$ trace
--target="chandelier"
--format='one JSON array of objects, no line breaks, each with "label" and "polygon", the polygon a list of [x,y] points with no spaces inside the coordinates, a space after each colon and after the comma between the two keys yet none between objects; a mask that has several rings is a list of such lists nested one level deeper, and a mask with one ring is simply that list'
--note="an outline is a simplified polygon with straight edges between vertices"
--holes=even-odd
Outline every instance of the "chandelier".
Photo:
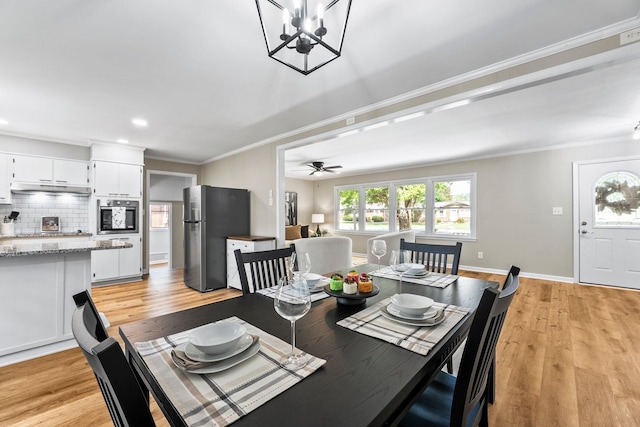
[{"label": "chandelier", "polygon": [[309,74],[340,56],[345,31],[351,4],[351,0],[329,0],[326,6],[315,0],[279,0],[255,0],[269,56],[305,75]]}]

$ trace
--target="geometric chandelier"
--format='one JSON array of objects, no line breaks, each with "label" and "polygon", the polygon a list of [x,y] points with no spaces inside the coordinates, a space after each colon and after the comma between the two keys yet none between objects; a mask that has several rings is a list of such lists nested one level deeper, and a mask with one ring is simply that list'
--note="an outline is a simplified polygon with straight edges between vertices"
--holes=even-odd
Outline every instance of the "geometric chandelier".
[{"label": "geometric chandelier", "polygon": [[351,0],[328,0],[327,7],[315,0],[255,0],[269,56],[303,74],[307,75],[340,56],[351,4]]}]

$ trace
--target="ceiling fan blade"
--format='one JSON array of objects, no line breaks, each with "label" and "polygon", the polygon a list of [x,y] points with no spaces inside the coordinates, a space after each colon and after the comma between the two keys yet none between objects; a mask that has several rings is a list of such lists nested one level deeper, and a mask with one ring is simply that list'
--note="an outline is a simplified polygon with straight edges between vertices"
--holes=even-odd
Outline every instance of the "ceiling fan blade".
[{"label": "ceiling fan blade", "polygon": [[317,171],[315,170],[310,173],[309,174],[310,176],[314,175]]},{"label": "ceiling fan blade", "polygon": [[340,165],[334,165],[336,166],[332,166],[324,167],[325,170],[332,169],[342,168],[342,166]]}]

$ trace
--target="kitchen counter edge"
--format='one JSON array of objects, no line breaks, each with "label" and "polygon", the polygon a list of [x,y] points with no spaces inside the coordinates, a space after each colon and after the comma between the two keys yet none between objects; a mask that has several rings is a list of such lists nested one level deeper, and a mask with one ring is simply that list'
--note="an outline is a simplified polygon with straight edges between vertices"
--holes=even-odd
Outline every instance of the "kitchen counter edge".
[{"label": "kitchen counter edge", "polygon": [[95,250],[105,250],[131,248],[133,244],[124,241],[114,240],[108,240],[104,241],[92,241],[70,242],[43,243],[33,244],[5,245],[0,245],[0,258],[5,257],[27,256],[34,255],[63,254],[68,253],[94,251]]}]

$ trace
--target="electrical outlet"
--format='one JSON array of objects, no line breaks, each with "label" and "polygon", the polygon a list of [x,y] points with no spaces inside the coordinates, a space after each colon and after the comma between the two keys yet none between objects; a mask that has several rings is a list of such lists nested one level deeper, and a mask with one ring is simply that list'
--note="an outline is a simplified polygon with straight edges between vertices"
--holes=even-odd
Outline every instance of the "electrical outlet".
[{"label": "electrical outlet", "polygon": [[635,42],[640,41],[640,27],[635,29],[624,32],[620,34],[620,45],[623,45]]},{"label": "electrical outlet", "polygon": [[478,257],[479,259],[483,259],[483,252],[478,252]]},{"label": "electrical outlet", "polygon": [[555,215],[563,215],[563,208],[561,207],[553,207],[552,210],[552,214]]},{"label": "electrical outlet", "polygon": [[355,123],[355,117],[352,116],[352,117],[347,118],[346,121],[346,125],[351,125]]}]

